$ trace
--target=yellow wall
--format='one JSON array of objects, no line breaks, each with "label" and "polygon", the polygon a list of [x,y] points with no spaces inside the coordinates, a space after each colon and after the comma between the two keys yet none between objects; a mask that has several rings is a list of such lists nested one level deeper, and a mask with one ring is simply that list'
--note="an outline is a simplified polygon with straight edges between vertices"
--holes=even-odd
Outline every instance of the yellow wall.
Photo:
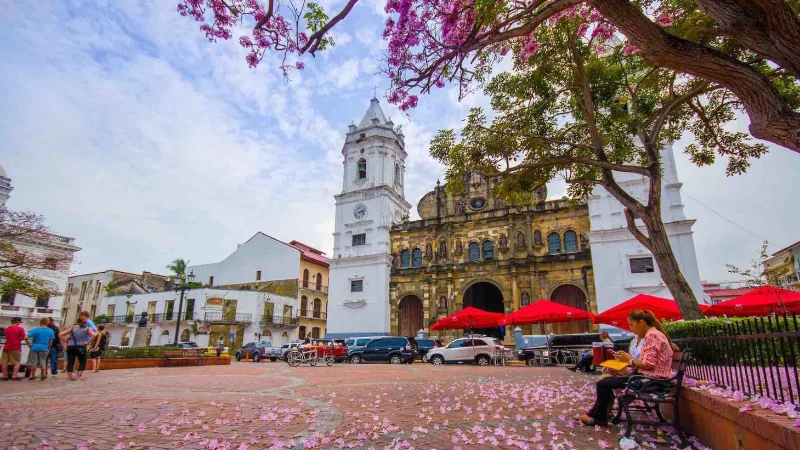
[{"label": "yellow wall", "polygon": [[[298,315],[300,316],[299,325],[305,328],[307,335],[311,336],[313,327],[321,328],[319,337],[324,337],[326,331],[327,313],[327,303],[328,301],[327,288],[329,284],[329,269],[327,267],[300,259],[300,269],[298,278],[300,281],[298,297]],[[313,318],[313,301],[317,298],[321,299],[321,318]],[[302,298],[305,295],[308,301],[307,314],[304,316],[300,315]],[[308,288],[302,287],[303,274],[305,270],[309,270],[309,279]],[[316,276],[319,272],[322,276],[322,291],[316,291]]]}]

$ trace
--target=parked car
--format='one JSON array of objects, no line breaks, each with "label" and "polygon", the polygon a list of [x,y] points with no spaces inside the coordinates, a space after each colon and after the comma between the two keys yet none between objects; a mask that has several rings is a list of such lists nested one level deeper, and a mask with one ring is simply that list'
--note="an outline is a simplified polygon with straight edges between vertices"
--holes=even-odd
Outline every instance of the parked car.
[{"label": "parked car", "polygon": [[[585,351],[591,349],[594,342],[600,342],[599,333],[577,333],[579,334],[550,335],[538,345],[527,346],[518,352],[518,358],[525,361],[528,366],[535,363],[539,365],[542,361],[546,364],[559,364],[566,360],[566,356],[569,351],[573,353]],[[617,339],[613,341],[615,350],[626,350],[628,349],[631,338]]]},{"label": "parked car", "polygon": [[352,364],[379,362],[398,364],[405,363],[410,364],[419,356],[417,341],[411,337],[395,336],[375,338],[364,347],[355,349],[349,353],[349,359]]},{"label": "parked car", "polygon": [[423,362],[428,362],[428,353],[431,349],[436,348],[443,347],[441,340],[427,338],[429,339],[417,339],[417,345],[418,343],[420,357]]},{"label": "parked car", "polygon": [[479,365],[489,365],[494,357],[500,352],[507,353],[506,357],[510,357],[511,351],[506,349],[498,339],[492,337],[482,336],[474,337],[460,338],[453,341],[443,347],[433,348],[427,352],[428,361],[435,365],[441,365],[447,363],[475,363]]},{"label": "parked car", "polygon": [[360,349],[364,348],[370,342],[375,339],[385,337],[392,337],[390,336],[368,336],[364,337],[359,337],[347,339],[347,345],[348,353]]},{"label": "parked car", "polygon": [[271,342],[265,341],[258,342],[251,342],[246,344],[235,353],[235,357],[238,362],[249,357],[255,362],[257,362],[262,359],[268,358],[272,361],[275,361],[281,357],[281,349],[276,347],[272,347]]}]

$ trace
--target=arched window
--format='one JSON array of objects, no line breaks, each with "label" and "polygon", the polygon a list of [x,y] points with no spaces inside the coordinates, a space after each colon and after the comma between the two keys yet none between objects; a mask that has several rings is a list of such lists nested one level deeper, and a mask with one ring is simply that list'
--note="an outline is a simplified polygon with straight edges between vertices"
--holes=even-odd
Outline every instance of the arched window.
[{"label": "arched window", "polygon": [[122,336],[120,343],[120,346],[129,346],[130,344],[130,335],[131,335],[130,331],[125,331]]},{"label": "arched window", "polygon": [[472,242],[471,244],[470,242],[468,249],[469,257],[469,261],[478,261],[480,258],[480,246],[477,242]]},{"label": "arched window", "polygon": [[320,334],[320,328],[318,327],[313,327],[311,337],[315,339],[319,339],[321,337]]},{"label": "arched window", "polygon": [[181,334],[180,341],[183,342],[190,342],[190,330],[188,329],[184,329]]},{"label": "arched window", "polygon": [[367,175],[367,163],[365,158],[360,158],[357,163],[357,168],[358,180],[362,180],[366,179]]},{"label": "arched window", "polygon": [[272,336],[271,331],[266,329],[262,331],[262,336],[261,334],[262,340],[266,338],[271,338]]},{"label": "arched window", "polygon": [[306,317],[307,315],[308,303],[308,299],[305,295],[301,297],[300,314],[301,317]]},{"label": "arched window", "polygon": [[394,180],[394,184],[397,185],[401,184],[401,168],[399,164],[400,163],[395,163]]},{"label": "arched window", "polygon": [[417,248],[415,248],[412,253],[412,266],[415,267],[420,267],[422,264],[422,253],[421,249]]},{"label": "arched window", "polygon": [[316,276],[316,289],[317,291],[321,291],[322,281],[322,276],[319,272]]},{"label": "arched window", "polygon": [[550,254],[553,255],[561,253],[561,239],[558,233],[553,232],[548,235],[548,249]]},{"label": "arched window", "polygon": [[313,317],[316,318],[321,318],[322,303],[321,299],[317,298],[316,297],[313,301]]},{"label": "arched window", "polygon": [[485,241],[483,242],[482,251],[482,256],[484,260],[492,260],[494,257],[493,247],[493,243],[490,241]]},{"label": "arched window", "polygon": [[306,288],[309,286],[309,272],[306,268],[303,273],[303,287]]},{"label": "arched window", "polygon": [[302,340],[305,339],[306,335],[306,327],[304,326],[300,326],[298,332],[298,339]]},{"label": "arched window", "polygon": [[578,244],[577,235],[575,231],[569,230],[564,233],[564,243],[565,251],[569,253],[578,251]]},{"label": "arched window", "polygon": [[401,266],[402,268],[409,267],[410,263],[410,252],[407,250],[402,250],[400,254],[401,262]]}]

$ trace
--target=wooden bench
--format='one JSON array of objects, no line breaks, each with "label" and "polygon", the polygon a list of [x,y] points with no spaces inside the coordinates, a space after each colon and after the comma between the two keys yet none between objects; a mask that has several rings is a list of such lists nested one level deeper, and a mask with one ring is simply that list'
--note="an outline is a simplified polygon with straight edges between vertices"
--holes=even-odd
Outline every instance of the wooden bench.
[{"label": "wooden bench", "polygon": [[175,365],[183,366],[192,365],[202,365],[203,361],[203,357],[201,352],[197,350],[182,349],[180,350],[172,350],[164,351],[164,365],[169,367]]}]

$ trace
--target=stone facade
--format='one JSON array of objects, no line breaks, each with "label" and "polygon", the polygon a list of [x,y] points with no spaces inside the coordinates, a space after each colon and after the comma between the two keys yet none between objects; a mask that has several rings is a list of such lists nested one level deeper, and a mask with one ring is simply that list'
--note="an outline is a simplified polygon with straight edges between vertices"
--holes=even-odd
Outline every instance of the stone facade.
[{"label": "stone facade", "polygon": [[[476,306],[477,293],[469,294],[471,287],[480,285],[494,293],[489,303],[483,305],[488,309],[509,313],[539,298],[551,299],[597,312],[591,258],[586,235],[590,228],[587,205],[572,205],[566,200],[545,201],[547,191],[541,188],[534,191],[535,205],[519,207],[506,205],[491,194],[496,179],[485,180],[474,174],[463,194],[454,195],[439,186],[421,199],[417,208],[422,220],[401,223],[393,227],[391,234],[391,248],[394,259],[390,288],[391,334],[408,334],[415,323],[425,330],[438,319],[471,305]],[[551,326],[551,331],[559,333],[585,331],[591,327],[587,322]],[[549,248],[547,238],[558,234],[559,248]],[[484,283],[494,286],[502,296],[501,300],[495,290]],[[510,337],[512,329],[506,329],[506,338]],[[566,235],[570,242],[569,248],[565,245]],[[410,319],[404,315],[421,315]],[[400,306],[407,300],[411,305]]]}]

